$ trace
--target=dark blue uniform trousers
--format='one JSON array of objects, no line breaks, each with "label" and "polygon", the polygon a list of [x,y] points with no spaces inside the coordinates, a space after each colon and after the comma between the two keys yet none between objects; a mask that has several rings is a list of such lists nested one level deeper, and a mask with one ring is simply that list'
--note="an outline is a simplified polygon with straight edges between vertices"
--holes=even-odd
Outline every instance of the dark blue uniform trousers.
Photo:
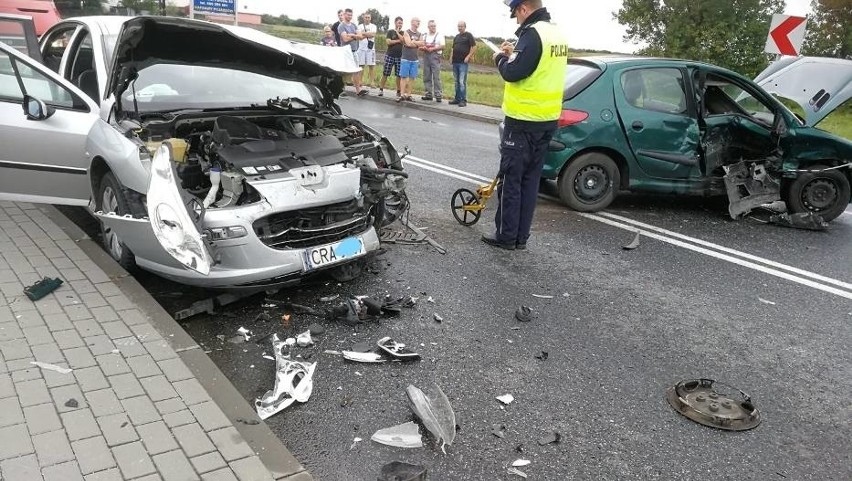
[{"label": "dark blue uniform trousers", "polygon": [[554,131],[525,131],[513,130],[508,127],[504,129],[500,147],[501,161],[498,176],[500,180],[497,190],[498,204],[495,220],[496,228],[496,239],[503,243],[526,243],[529,236],[539,189],[541,173],[545,155]]}]

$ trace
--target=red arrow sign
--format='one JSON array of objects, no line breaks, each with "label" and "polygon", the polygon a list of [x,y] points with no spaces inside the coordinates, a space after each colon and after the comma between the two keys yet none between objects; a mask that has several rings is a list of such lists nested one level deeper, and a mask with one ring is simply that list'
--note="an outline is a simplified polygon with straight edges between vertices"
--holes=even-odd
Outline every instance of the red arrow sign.
[{"label": "red arrow sign", "polygon": [[790,33],[807,20],[803,17],[796,17],[790,16],[774,29],[770,31],[770,35],[777,47],[779,52],[783,55],[794,56],[798,56],[798,51],[789,38]]}]

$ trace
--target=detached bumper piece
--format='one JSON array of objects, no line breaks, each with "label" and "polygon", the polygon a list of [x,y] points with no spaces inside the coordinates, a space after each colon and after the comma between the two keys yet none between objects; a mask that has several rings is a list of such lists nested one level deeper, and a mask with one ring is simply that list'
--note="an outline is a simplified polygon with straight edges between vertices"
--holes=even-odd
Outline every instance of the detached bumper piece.
[{"label": "detached bumper piece", "polygon": [[51,293],[63,284],[62,280],[58,278],[54,278],[52,279],[46,277],[30,286],[24,288],[25,295],[32,301],[36,301]]},{"label": "detached bumper piece", "polygon": [[684,416],[700,424],[724,430],[741,431],[752,429],[758,426],[761,421],[760,411],[753,405],[749,396],[740,390],[710,379],[684,380],[667,390],[666,395],[667,400],[674,409]]},{"label": "detached bumper piece", "polygon": [[253,227],[258,238],[266,245],[275,249],[302,249],[336,242],[366,232],[371,227],[371,215],[360,211],[355,201],[314,209],[307,209],[270,215],[254,222]]},{"label": "detached bumper piece", "polygon": [[729,201],[729,214],[732,219],[736,220],[760,206],[780,200],[780,182],[769,173],[764,162],[744,161],[724,167],[727,174],[723,177]]}]

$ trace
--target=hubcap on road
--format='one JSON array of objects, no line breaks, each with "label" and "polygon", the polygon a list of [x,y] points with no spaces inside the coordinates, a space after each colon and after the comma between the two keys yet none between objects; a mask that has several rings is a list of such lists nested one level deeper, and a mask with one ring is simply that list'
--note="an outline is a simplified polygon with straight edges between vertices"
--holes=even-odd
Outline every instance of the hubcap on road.
[{"label": "hubcap on road", "polygon": [[833,206],[837,199],[838,193],[838,189],[834,182],[826,179],[815,179],[806,185],[802,194],[802,200],[804,205],[811,211],[819,212],[827,209]]},{"label": "hubcap on road", "polygon": [[605,170],[601,167],[597,165],[590,165],[580,170],[576,175],[574,189],[577,196],[580,200],[588,202],[594,202],[605,196],[608,191],[609,178]]}]

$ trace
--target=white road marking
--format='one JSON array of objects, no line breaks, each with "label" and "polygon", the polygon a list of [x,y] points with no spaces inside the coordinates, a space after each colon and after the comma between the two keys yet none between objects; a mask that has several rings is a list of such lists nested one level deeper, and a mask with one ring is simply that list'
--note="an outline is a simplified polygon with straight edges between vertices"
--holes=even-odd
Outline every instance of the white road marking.
[{"label": "white road marking", "polygon": [[[645,236],[698,253],[787,280],[845,298],[852,300],[852,284],[773,261],[733,249],[613,214],[603,212],[598,214],[576,213],[582,217],[632,232],[639,232]],[[417,157],[407,156],[403,161],[409,164],[439,174],[478,185],[484,182],[490,182],[492,179]],[[558,202],[557,198],[545,195],[539,197]]]}]

